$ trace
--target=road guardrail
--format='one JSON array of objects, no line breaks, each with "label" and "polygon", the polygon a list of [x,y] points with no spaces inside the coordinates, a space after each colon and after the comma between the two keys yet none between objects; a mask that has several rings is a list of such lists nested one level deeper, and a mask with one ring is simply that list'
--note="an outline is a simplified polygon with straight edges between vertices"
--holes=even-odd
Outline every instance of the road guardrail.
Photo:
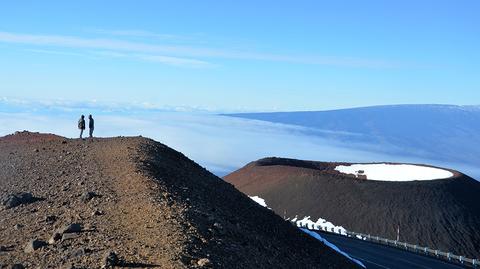
[{"label": "road guardrail", "polygon": [[416,253],[440,259],[454,263],[475,268],[480,268],[480,259],[475,259],[469,258],[451,253],[433,249],[431,248],[388,239],[377,236],[373,236],[368,234],[359,233],[348,231],[346,231],[346,234],[336,233],[334,228],[329,229],[324,227],[319,227],[319,229],[312,229],[311,225],[305,224],[307,223],[291,222],[298,227],[305,228],[314,231],[318,231],[325,232],[348,237],[360,240],[372,242],[397,248]]}]

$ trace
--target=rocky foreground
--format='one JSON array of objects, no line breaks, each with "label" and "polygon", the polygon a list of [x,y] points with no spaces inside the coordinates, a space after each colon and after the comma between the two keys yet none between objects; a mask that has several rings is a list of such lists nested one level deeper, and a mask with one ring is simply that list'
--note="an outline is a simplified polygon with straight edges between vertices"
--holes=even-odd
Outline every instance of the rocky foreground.
[{"label": "rocky foreground", "polygon": [[231,185],[223,181],[181,154],[155,141],[139,137],[84,140],[63,138],[58,136],[24,132],[0,138],[0,268],[110,268],[119,267],[142,268],[356,268],[354,264],[322,244],[303,233],[270,211],[258,205]]}]

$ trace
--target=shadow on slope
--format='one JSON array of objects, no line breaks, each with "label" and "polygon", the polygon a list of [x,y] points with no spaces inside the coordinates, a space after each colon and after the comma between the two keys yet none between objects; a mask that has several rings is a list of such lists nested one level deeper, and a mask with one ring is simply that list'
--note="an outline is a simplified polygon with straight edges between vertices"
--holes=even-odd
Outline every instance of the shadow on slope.
[{"label": "shadow on slope", "polygon": [[260,206],[230,185],[179,153],[161,144],[152,141],[148,141],[141,146],[145,157],[140,159],[140,171],[147,171],[149,176],[156,180],[167,195],[167,199],[184,205],[185,213],[189,223],[200,233],[198,240],[188,247],[188,251],[192,257],[208,256],[218,266],[224,268],[290,268],[300,266],[304,268],[339,268],[354,267],[351,263],[346,261],[328,248],[309,237],[271,211]]}]

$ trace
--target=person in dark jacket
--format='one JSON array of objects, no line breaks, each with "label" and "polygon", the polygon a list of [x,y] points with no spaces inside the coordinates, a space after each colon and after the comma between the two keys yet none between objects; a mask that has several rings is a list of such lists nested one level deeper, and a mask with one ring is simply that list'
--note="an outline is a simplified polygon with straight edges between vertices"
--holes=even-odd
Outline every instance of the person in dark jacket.
[{"label": "person in dark jacket", "polygon": [[83,132],[85,129],[85,119],[84,115],[81,115],[81,117],[78,122],[78,127],[80,130],[80,138],[82,139]]},{"label": "person in dark jacket", "polygon": [[93,138],[94,124],[94,120],[92,116],[93,115],[89,115],[89,137],[92,138]]}]

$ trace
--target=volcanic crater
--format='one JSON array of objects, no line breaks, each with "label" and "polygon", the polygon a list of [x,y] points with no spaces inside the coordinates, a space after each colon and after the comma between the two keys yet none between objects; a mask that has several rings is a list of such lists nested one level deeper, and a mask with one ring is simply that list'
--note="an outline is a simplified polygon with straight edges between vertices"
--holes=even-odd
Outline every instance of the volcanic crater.
[{"label": "volcanic crater", "polygon": [[[314,221],[321,218],[343,227],[350,231],[364,233],[396,240],[398,229],[400,241],[406,242],[470,257],[480,257],[480,183],[466,175],[454,170],[424,165],[387,163],[365,164],[356,164],[336,162],[321,162],[272,157],[258,160],[224,177],[224,179],[246,194],[264,199],[266,205],[280,215],[291,219],[309,217]],[[376,166],[388,166],[388,169],[375,174],[379,169],[369,169]],[[438,176],[429,177],[424,171],[437,172]],[[411,175],[412,167],[424,172]],[[404,167],[391,176],[387,174],[392,171],[402,166]]]}]

